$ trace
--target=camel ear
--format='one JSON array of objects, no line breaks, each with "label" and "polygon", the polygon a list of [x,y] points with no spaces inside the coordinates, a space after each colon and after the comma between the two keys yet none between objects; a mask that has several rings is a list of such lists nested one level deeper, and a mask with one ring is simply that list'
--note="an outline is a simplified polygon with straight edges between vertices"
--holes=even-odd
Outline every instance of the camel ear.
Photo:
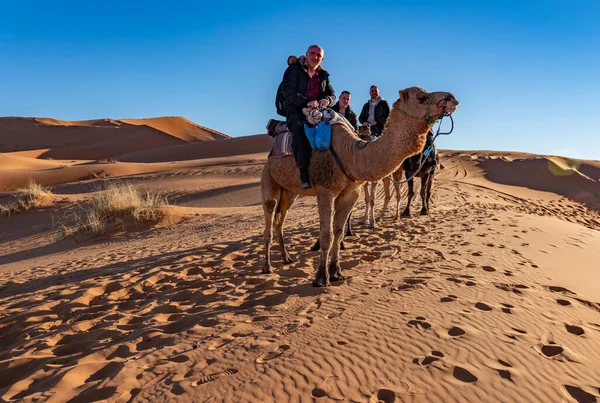
[{"label": "camel ear", "polygon": [[406,90],[400,90],[399,92],[400,98],[402,102],[407,102],[408,98],[408,91]]}]

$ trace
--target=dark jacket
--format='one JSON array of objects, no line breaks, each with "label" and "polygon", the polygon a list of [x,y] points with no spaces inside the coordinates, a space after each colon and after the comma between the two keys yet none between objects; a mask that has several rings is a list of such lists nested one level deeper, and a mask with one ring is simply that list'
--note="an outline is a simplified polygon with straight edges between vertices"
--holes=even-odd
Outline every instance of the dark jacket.
[{"label": "dark jacket", "polygon": [[[357,131],[358,129],[358,121],[356,113],[352,110],[350,106],[348,106],[345,111],[344,116]],[[335,111],[339,113],[339,102],[338,102],[331,108]]]},{"label": "dark jacket", "polygon": [[[305,56],[300,56],[297,61],[289,66],[284,73],[282,83],[282,93],[285,99],[285,106],[286,116],[289,116],[299,111],[303,108],[307,106],[308,100],[304,95],[306,91],[309,79],[308,69],[305,63]],[[320,67],[317,71],[320,81],[319,95],[318,100],[326,98],[331,106],[335,103],[335,93],[329,79],[329,73],[324,69]]]},{"label": "dark jacket", "polygon": [[[380,135],[390,113],[390,108],[388,103],[383,98],[375,107],[374,116],[376,123],[375,131]],[[370,99],[364,105],[360,114],[359,118],[359,122],[362,124],[368,121],[369,113],[369,107]]]}]

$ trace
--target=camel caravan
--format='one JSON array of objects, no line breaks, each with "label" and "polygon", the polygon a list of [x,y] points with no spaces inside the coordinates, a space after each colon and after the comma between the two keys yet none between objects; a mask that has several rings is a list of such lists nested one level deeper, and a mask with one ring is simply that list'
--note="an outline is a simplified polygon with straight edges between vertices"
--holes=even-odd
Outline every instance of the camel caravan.
[{"label": "camel caravan", "polygon": [[[426,186],[420,186],[423,199],[422,213],[427,214],[436,157],[435,153],[426,156],[426,164],[420,162],[419,155],[430,145],[432,125],[438,120],[453,113],[459,104],[454,95],[448,92],[428,92],[419,87],[411,87],[401,90],[377,136],[367,140],[360,137],[357,130],[343,115],[344,106],[337,104],[332,108],[335,98],[328,74],[320,65],[324,55],[323,48],[313,44],[304,56],[289,62],[277,95],[278,113],[285,116],[289,131],[276,133],[273,149],[263,168],[261,180],[262,201],[265,217],[264,241],[265,245],[265,261],[262,273],[272,273],[271,254],[272,234],[275,229],[284,264],[293,263],[284,243],[283,227],[287,213],[299,195],[317,197],[320,231],[317,245],[320,249],[320,260],[312,286],[323,287],[345,279],[340,266],[340,251],[346,230],[350,231],[349,218],[363,187],[370,186],[367,208],[374,206],[374,185],[383,179],[386,192],[383,215],[390,198],[389,193],[390,178],[395,181],[397,199],[396,214],[400,195],[398,182],[404,170],[409,181],[409,203],[402,215],[410,214],[410,200],[414,194],[412,190],[412,177],[418,175]],[[374,100],[367,106],[369,119],[373,119],[378,101]],[[414,155],[418,158],[416,164],[410,159]]]}]

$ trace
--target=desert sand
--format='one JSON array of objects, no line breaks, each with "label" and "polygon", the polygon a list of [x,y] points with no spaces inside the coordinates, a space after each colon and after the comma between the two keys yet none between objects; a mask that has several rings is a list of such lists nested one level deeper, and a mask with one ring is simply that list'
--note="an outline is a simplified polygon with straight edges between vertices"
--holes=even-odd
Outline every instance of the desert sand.
[{"label": "desert sand", "polygon": [[[0,401],[47,402],[291,402],[595,402],[600,396],[600,162],[514,152],[441,150],[442,169],[436,173],[430,215],[399,219],[387,215],[374,231],[359,222],[365,205],[360,200],[353,216],[355,235],[346,239],[348,249],[341,254],[347,282],[321,290],[310,285],[319,254],[307,251],[319,232],[315,198],[300,198],[287,217],[285,236],[296,262],[283,267],[278,248],[274,248],[275,274],[260,275],[263,257],[263,216],[260,195],[260,174],[272,142],[266,134],[234,138],[178,117],[145,119],[108,119],[74,122],[45,118],[0,118],[0,205],[31,179],[49,188],[53,194],[49,206],[0,219]],[[101,185],[117,180],[164,192],[170,201],[170,218],[154,226],[84,240],[55,237],[57,220],[66,220],[96,194]],[[420,197],[414,197],[413,215],[420,210]],[[380,188],[375,209],[380,210],[383,196]],[[401,207],[407,201],[403,184]]]}]

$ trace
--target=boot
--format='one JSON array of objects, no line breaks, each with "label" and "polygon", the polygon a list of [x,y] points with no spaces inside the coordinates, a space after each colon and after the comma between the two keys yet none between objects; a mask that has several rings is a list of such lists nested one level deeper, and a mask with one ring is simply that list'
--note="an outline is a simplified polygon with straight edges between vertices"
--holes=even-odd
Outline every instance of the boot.
[{"label": "boot", "polygon": [[304,167],[300,168],[300,188],[304,190],[304,189],[308,189],[312,187],[311,186],[308,168]]}]

